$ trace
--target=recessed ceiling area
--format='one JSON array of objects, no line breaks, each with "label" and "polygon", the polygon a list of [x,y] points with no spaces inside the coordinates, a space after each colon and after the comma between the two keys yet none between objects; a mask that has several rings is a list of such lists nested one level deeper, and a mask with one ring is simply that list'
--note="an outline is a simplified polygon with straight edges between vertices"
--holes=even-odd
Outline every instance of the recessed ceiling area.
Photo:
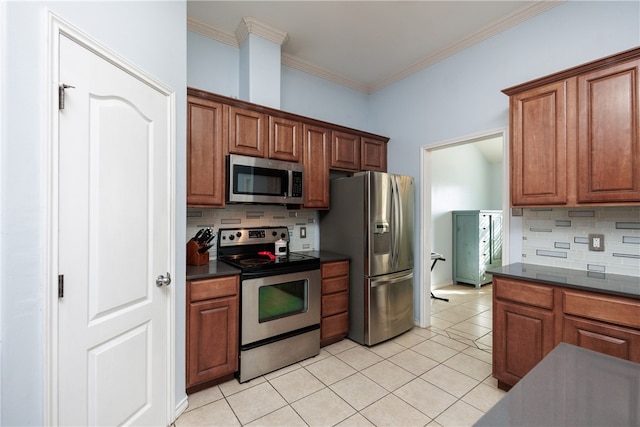
[{"label": "recessed ceiling area", "polygon": [[480,41],[520,23],[562,2],[556,1],[477,1],[187,1],[188,29],[208,36],[228,44],[237,45],[235,33],[243,18],[248,17],[285,32],[287,37],[281,48],[283,64],[290,66],[366,93],[372,93]]}]

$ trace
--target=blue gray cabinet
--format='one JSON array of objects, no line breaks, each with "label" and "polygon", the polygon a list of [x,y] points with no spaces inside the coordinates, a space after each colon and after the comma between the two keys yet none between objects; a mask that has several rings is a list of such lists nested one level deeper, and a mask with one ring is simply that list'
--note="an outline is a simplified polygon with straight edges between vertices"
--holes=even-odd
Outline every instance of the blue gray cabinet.
[{"label": "blue gray cabinet", "polygon": [[454,283],[462,283],[473,284],[477,288],[484,284],[491,282],[492,278],[486,271],[492,268],[502,266],[502,210],[466,210],[466,211],[452,211],[453,246],[452,257],[453,279]]}]

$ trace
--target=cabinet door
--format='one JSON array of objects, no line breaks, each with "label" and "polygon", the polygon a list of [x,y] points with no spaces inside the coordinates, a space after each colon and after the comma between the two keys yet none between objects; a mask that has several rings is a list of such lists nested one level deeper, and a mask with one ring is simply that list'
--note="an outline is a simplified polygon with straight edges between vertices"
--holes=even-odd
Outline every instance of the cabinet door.
[{"label": "cabinet door", "polygon": [[512,96],[510,101],[511,119],[511,205],[516,206],[539,205],[562,205],[567,203],[567,152],[566,97],[567,91],[565,82],[559,82],[531,90]]},{"label": "cabinet door", "polygon": [[358,136],[343,132],[333,131],[332,134],[331,159],[330,168],[354,171],[360,171],[360,137]]},{"label": "cabinet door", "polygon": [[578,203],[599,202],[640,202],[640,60],[635,60],[615,66],[578,76],[578,196]]},{"label": "cabinet door", "polygon": [[304,169],[304,208],[329,209],[329,167],[331,131],[324,128],[305,124],[303,127],[304,137],[303,157]]},{"label": "cabinet door", "polygon": [[494,305],[493,346],[493,374],[500,382],[513,386],[554,348],[554,321],[555,317],[553,311],[540,309],[501,301],[496,301]]},{"label": "cabinet door", "polygon": [[595,351],[635,362],[640,364],[640,331],[630,329],[590,320],[576,318],[569,316],[565,316],[563,320],[563,341],[568,343]]},{"label": "cabinet door", "polygon": [[229,107],[229,153],[246,155],[256,157],[265,157],[267,140],[267,119],[265,114],[237,107]]},{"label": "cabinet door", "polygon": [[234,373],[237,369],[238,359],[238,296],[207,300],[189,304],[189,318],[188,322],[189,328],[187,338],[187,387]]},{"label": "cabinet door", "polygon": [[374,171],[387,172],[387,145],[385,142],[362,136],[360,148],[361,153],[360,164],[360,169]]},{"label": "cabinet door", "polygon": [[297,162],[301,162],[302,140],[302,124],[299,122],[278,117],[269,116],[269,158],[274,159]]},{"label": "cabinet door", "polygon": [[223,104],[189,96],[187,107],[187,206],[206,206],[223,207],[225,202],[224,187],[224,180],[223,128]]}]

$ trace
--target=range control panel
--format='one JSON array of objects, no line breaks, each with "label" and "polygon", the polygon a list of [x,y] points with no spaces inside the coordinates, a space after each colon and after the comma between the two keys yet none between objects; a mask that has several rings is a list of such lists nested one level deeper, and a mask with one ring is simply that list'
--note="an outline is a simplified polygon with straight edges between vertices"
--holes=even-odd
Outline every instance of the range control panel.
[{"label": "range control panel", "polygon": [[245,228],[219,229],[218,242],[221,247],[243,245],[264,244],[273,243],[280,239],[282,239],[288,242],[289,240],[289,233],[287,227],[263,227],[259,228]]}]

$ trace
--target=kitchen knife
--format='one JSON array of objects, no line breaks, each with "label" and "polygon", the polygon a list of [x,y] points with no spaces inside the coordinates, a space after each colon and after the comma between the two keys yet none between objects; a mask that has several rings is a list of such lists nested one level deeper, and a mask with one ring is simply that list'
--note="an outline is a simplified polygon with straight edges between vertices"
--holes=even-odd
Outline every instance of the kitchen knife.
[{"label": "kitchen knife", "polygon": [[200,229],[196,234],[194,238],[193,239],[197,241],[198,241],[199,237],[203,234],[204,230],[205,229]]}]

